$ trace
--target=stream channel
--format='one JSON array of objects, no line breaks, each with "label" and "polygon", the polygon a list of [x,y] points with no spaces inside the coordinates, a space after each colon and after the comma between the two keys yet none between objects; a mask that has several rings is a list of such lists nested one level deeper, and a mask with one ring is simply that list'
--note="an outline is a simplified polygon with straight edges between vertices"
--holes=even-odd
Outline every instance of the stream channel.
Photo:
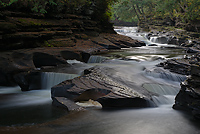
[{"label": "stream channel", "polygon": [[[186,79],[186,76],[175,74],[156,66],[159,63],[170,58],[182,58],[184,54],[184,50],[179,48],[174,45],[156,43],[155,39],[148,40],[145,36],[146,33],[138,33],[136,27],[116,27],[116,32],[144,42],[146,43],[146,46],[141,47],[121,49],[98,55],[91,56],[87,64],[73,60],[67,61],[73,66],[76,73],[72,72],[72,74],[50,73],[43,73],[42,77],[43,89],[32,91],[22,92],[19,87],[0,87],[0,129],[3,128],[9,129],[22,126],[24,129],[20,130],[20,133],[26,133],[33,134],[37,133],[76,134],[190,134],[200,134],[200,124],[183,112],[174,110],[172,108],[176,94],[179,92],[180,87],[180,83]],[[74,78],[80,76],[83,72],[83,70],[96,66],[103,66],[111,68],[115,71],[116,78],[120,79],[127,84],[140,86],[151,92],[161,95],[153,97],[153,100],[158,107],[142,108],[111,109],[102,110],[99,105],[94,106],[89,103],[81,104],[80,102],[79,105],[83,105],[88,107],[86,111],[78,112],[72,112],[68,113],[65,109],[60,109],[52,106],[51,93],[51,87],[65,80]],[[39,123],[45,123],[40,127]],[[157,44],[153,46],[150,44]]]}]

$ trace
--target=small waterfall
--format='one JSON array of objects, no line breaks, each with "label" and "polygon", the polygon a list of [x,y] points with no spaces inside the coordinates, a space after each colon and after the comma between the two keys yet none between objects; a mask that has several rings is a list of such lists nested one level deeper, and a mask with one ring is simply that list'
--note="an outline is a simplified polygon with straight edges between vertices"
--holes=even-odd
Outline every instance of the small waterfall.
[{"label": "small waterfall", "polygon": [[153,96],[152,98],[154,102],[155,102],[157,106],[165,104],[173,104],[174,102],[175,95],[179,92],[179,88],[177,87],[170,86],[166,85],[154,84],[143,84],[143,87],[147,90],[154,93],[158,94],[160,96]]},{"label": "small waterfall", "polygon": [[175,95],[179,92],[179,88],[177,87],[170,86],[166,85],[154,84],[144,84],[143,87],[149,91],[160,95]]},{"label": "small waterfall", "polygon": [[155,43],[166,44],[168,43],[168,38],[166,37],[160,36],[162,37],[150,37],[150,41]]},{"label": "small waterfall", "polygon": [[81,75],[73,74],[60,73],[48,72],[43,72],[41,76],[42,89],[49,89],[54,86],[62,82],[63,81],[72,79]]},{"label": "small waterfall", "polygon": [[156,41],[157,37],[150,37],[150,41],[156,43]]},{"label": "small waterfall", "polygon": [[169,72],[165,72],[164,70],[158,69],[154,69],[153,71],[149,70],[146,69],[145,72],[146,75],[151,76],[157,78],[162,78],[162,79],[174,81],[179,82],[184,82],[182,81],[186,80],[186,76],[184,75],[177,74]]},{"label": "small waterfall", "polygon": [[102,56],[94,55],[92,57],[91,55],[88,61],[88,63],[100,63],[104,62],[107,58]]},{"label": "small waterfall", "polygon": [[[174,97],[168,96],[153,96],[152,99],[155,103],[157,106],[158,106],[166,104],[173,104],[174,102]],[[173,98],[173,99],[172,100],[172,98]]]},{"label": "small waterfall", "polygon": [[114,30],[119,33],[137,33],[138,29],[137,27],[123,27],[123,30],[122,27],[115,27]]}]

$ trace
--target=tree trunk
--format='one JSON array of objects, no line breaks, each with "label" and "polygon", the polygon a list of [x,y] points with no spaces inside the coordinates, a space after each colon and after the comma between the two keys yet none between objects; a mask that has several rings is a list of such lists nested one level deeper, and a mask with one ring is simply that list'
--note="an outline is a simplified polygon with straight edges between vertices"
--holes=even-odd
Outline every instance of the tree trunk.
[{"label": "tree trunk", "polygon": [[144,12],[143,8],[141,8],[142,14],[146,22],[147,19]]},{"label": "tree trunk", "polygon": [[133,9],[139,21],[141,20],[140,17],[140,16],[135,7],[135,5],[133,5]]},{"label": "tree trunk", "polygon": [[136,4],[136,8],[139,14],[141,15],[142,13],[140,10],[139,6]]}]

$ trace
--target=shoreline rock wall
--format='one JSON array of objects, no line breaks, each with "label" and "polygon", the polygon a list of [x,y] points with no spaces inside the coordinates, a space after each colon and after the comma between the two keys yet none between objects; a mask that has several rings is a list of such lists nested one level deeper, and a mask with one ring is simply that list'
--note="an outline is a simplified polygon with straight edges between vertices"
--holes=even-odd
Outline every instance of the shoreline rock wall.
[{"label": "shoreline rock wall", "polygon": [[191,63],[190,68],[190,75],[187,80],[182,83],[181,84],[181,89],[179,93],[177,95],[175,99],[175,103],[173,106],[174,109],[181,110],[185,110],[191,112],[191,113],[195,119],[200,120],[200,71],[199,62],[200,62],[199,58],[200,54],[196,54],[195,57],[193,57],[189,60],[194,62],[189,62]]},{"label": "shoreline rock wall", "polygon": [[[87,39],[91,36],[97,36],[106,29],[100,29],[103,27],[97,21],[91,20],[91,16],[87,16],[68,14],[59,14],[52,17],[46,17],[39,15],[32,15],[26,14],[19,12],[6,11],[2,11],[1,16],[2,20],[0,21],[1,41],[0,47],[1,51],[4,50],[27,48],[41,47],[45,46],[48,47],[53,47],[66,46],[64,47],[73,46],[77,38],[82,39]],[[114,33],[112,29],[112,24],[105,32]]]},{"label": "shoreline rock wall", "polygon": [[181,83],[181,88],[175,99],[175,103],[173,106],[173,108],[177,110],[181,110],[189,112],[195,119],[199,120],[200,118],[200,66],[199,68],[200,62],[200,53],[197,53],[191,57],[185,57],[185,59],[173,59],[169,60],[164,63],[161,63],[161,64],[165,69],[169,69],[170,71],[185,75],[188,75],[188,77],[185,81]]},{"label": "shoreline rock wall", "polygon": [[[145,43],[138,41],[132,39],[128,37],[116,34],[113,29],[112,24],[109,23],[105,26],[96,20],[92,20],[91,16],[84,15],[64,14],[59,14],[49,17],[44,17],[43,15],[22,13],[23,12],[4,11],[0,11],[0,49],[1,53],[0,58],[0,86],[7,86],[16,85],[16,83],[24,85],[26,88],[29,84],[23,80],[27,75],[29,76],[30,72],[38,72],[37,68],[48,68],[48,66],[54,67],[54,71],[61,66],[70,66],[65,60],[71,60],[75,59],[83,62],[87,62],[91,54],[107,51],[113,49],[118,49],[132,47],[137,47],[145,45]],[[23,76],[18,77],[20,76],[14,77],[19,74],[23,74]],[[16,81],[15,78],[22,78]],[[27,88],[23,90],[28,90]],[[20,82],[24,81],[24,83]]]}]

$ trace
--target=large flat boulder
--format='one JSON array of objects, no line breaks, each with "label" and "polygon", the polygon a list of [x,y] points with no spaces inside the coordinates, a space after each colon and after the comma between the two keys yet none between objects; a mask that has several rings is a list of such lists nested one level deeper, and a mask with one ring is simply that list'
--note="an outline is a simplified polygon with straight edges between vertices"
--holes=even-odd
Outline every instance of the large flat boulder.
[{"label": "large flat boulder", "polygon": [[[68,80],[61,83],[56,86],[52,87],[51,91],[51,95],[53,100],[58,97],[64,97],[70,100],[74,103],[76,102],[92,100],[97,101],[101,104],[103,108],[116,107],[120,108],[125,107],[148,107],[153,106],[153,103],[150,96],[153,95],[144,89],[138,86],[132,87],[130,87],[122,82],[120,83],[120,79],[118,80],[112,76],[108,75],[108,72],[112,71],[112,69],[107,67],[96,67],[85,71],[87,74],[81,77],[76,78],[72,80]],[[71,107],[70,106],[69,102],[67,107]]]}]

